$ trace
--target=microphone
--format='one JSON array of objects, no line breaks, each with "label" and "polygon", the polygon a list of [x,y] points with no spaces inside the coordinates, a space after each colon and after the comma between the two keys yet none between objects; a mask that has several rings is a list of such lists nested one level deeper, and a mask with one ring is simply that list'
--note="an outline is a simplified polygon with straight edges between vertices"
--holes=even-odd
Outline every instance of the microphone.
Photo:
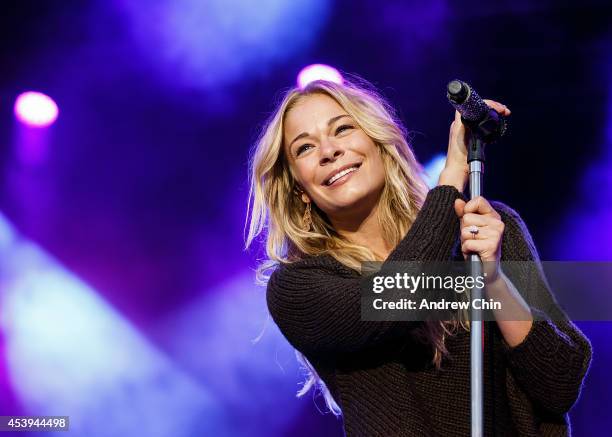
[{"label": "microphone", "polygon": [[504,117],[498,114],[494,109],[490,108],[478,94],[467,83],[460,80],[453,80],[447,84],[447,97],[451,105],[460,113],[463,124],[469,128],[473,134],[485,143],[491,143],[503,136],[507,128],[507,123]]}]

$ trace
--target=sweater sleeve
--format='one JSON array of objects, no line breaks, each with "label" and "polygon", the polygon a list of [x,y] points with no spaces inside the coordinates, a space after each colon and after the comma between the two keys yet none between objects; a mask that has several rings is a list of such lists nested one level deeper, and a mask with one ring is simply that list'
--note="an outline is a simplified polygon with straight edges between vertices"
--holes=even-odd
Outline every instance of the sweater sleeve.
[{"label": "sweater sleeve", "polygon": [[[408,335],[418,322],[396,321],[361,321],[361,293],[363,282],[370,280],[373,275],[363,276],[341,264],[331,257],[310,257],[294,263],[280,265],[272,274],[268,283],[266,297],[269,311],[282,333],[295,348],[308,355],[324,355],[355,352],[384,343],[400,336]],[[423,205],[410,229],[382,266],[392,261],[431,260],[449,260],[458,235],[459,222],[454,210],[454,200],[462,195],[453,186],[439,186],[430,190]]]},{"label": "sweater sleeve", "polygon": [[529,304],[534,320],[532,326],[524,340],[518,345],[510,347],[502,337],[502,345],[512,374],[517,382],[530,399],[543,409],[556,414],[563,414],[569,411],[579,397],[583,381],[590,364],[592,352],[591,344],[577,326],[571,322],[559,306],[551,292],[541,266],[540,259],[531,237],[522,219],[514,210],[499,202],[492,202],[493,206],[500,214],[505,224],[505,230],[502,242],[502,260],[523,261],[534,261],[535,265],[528,274],[518,275],[511,280],[522,295],[527,292],[534,296],[538,306]]}]

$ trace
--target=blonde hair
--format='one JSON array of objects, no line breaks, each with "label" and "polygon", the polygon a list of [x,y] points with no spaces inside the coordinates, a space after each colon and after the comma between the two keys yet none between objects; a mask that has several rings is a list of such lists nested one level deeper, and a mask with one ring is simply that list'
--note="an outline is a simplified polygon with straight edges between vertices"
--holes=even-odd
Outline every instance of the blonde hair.
[{"label": "blonde hair", "polygon": [[[378,218],[386,240],[394,248],[407,233],[423,203],[428,189],[423,176],[423,171],[407,141],[407,132],[389,104],[369,83],[353,76],[341,85],[327,81],[313,81],[303,89],[293,88],[288,90],[265,125],[251,155],[249,174],[250,187],[247,214],[248,233],[245,248],[249,247],[260,234],[264,233],[267,259],[258,266],[256,273],[257,283],[265,285],[273,268],[280,263],[292,263],[306,256],[330,255],[342,264],[359,272],[363,261],[377,260],[369,248],[352,243],[335,231],[325,213],[312,203],[312,225],[309,231],[302,230],[301,221],[306,206],[295,192],[298,188],[285,155],[283,144],[283,128],[285,116],[303,97],[315,94],[323,94],[333,98],[374,142],[379,149],[385,170],[385,184],[378,203]],[[434,351],[433,363],[440,370],[442,358],[448,354],[445,344],[445,336],[454,334],[458,323],[454,321],[427,321],[416,335],[431,344]],[[326,386],[304,355],[296,350],[296,356],[310,374],[297,396],[302,396],[313,386],[320,388],[329,409],[338,416],[341,412]]]}]

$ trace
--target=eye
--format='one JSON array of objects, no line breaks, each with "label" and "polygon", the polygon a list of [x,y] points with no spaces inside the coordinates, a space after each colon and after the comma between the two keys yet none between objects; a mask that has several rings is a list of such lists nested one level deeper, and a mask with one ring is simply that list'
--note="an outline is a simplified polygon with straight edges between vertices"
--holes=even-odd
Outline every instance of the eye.
[{"label": "eye", "polygon": [[296,156],[298,156],[303,152],[309,149],[306,149],[313,146],[309,144],[304,144],[300,146],[299,146],[296,152]]},{"label": "eye", "polygon": [[353,129],[353,126],[351,125],[345,124],[340,126],[336,129],[335,134],[337,135],[342,132],[349,129]]}]

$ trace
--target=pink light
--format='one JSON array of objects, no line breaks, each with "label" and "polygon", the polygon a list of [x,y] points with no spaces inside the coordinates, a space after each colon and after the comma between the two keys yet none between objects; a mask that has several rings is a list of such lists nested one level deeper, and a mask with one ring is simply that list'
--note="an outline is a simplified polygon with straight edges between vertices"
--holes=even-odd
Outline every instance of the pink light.
[{"label": "pink light", "polygon": [[48,96],[39,92],[28,91],[21,94],[17,97],[14,107],[14,113],[18,120],[27,125],[34,127],[46,127],[54,123],[58,116],[59,110],[55,102]]},{"label": "pink light", "polygon": [[298,75],[297,81],[299,88],[303,89],[311,82],[317,80],[324,80],[340,84],[344,83],[342,76],[338,70],[328,65],[322,64],[312,64],[303,68]]}]

